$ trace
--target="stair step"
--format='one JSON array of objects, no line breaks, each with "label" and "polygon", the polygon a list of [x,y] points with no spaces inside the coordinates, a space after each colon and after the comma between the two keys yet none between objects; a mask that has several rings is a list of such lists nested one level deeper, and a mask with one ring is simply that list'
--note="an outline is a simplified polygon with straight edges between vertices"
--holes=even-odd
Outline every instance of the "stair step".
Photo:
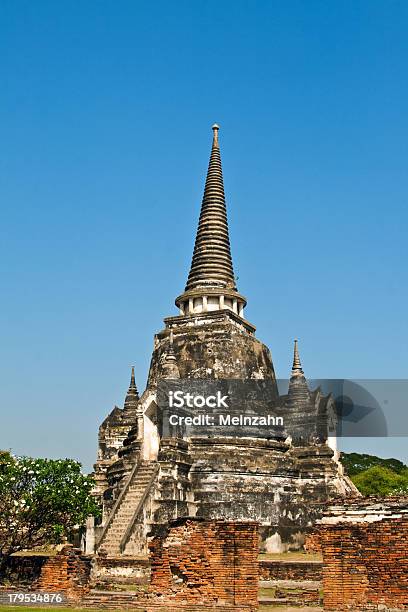
[{"label": "stair step", "polygon": [[157,468],[157,464],[148,463],[140,465],[132,480],[129,484],[117,509],[109,524],[105,533],[98,546],[105,549],[110,554],[115,555],[120,554],[119,545],[133,517],[135,512],[144,496],[148,487]]}]

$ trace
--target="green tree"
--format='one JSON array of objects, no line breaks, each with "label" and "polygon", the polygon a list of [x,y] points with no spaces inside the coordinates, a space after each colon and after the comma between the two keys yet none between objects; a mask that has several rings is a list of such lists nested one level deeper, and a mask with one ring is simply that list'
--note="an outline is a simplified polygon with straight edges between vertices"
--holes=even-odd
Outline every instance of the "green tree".
[{"label": "green tree", "polygon": [[0,465],[9,461],[11,457],[11,455],[9,451],[0,450]]},{"label": "green tree", "polygon": [[83,524],[88,515],[98,516],[101,512],[91,493],[94,483],[92,478],[83,474],[79,463],[69,459],[60,460],[36,459],[25,457],[15,457],[4,451],[0,455],[0,571],[12,553],[42,545],[61,542],[62,538],[70,533],[75,526]]},{"label": "green tree", "polygon": [[398,474],[402,472],[406,467],[402,461],[392,458],[386,459],[372,455],[357,453],[341,453],[341,461],[345,468],[348,475],[353,476],[366,470],[374,466],[380,466],[389,469]]},{"label": "green tree", "polygon": [[363,495],[373,495],[384,496],[402,493],[408,493],[408,477],[407,470],[400,474],[398,474],[387,468],[379,466],[373,466],[368,469],[356,475],[351,477],[352,481]]}]

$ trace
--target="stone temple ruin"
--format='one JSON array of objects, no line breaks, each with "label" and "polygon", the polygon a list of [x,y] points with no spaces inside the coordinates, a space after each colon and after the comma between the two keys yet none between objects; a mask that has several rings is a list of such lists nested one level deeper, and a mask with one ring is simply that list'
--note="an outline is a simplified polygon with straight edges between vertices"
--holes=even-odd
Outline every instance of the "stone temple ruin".
[{"label": "stone temple ruin", "polygon": [[[253,521],[258,522],[262,551],[279,552],[301,547],[306,534],[320,517],[323,505],[332,498],[358,494],[355,487],[343,473],[335,443],[335,410],[333,398],[322,394],[320,389],[310,390],[303,371],[296,341],[288,394],[279,394],[270,351],[255,335],[255,328],[245,317],[246,298],[238,292],[232,264],[218,135],[219,127],[214,124],[212,147],[191,267],[184,292],[175,299],[180,314],[164,319],[164,330],[156,334],[146,389],[139,397],[133,369],[123,409],[115,407],[100,426],[98,459],[95,465],[96,493],[103,505],[102,525],[96,530],[95,552],[102,558],[124,558],[148,553],[148,540],[173,520],[191,516],[202,520]],[[284,431],[268,431],[260,438],[243,429],[238,436],[217,432],[212,435],[187,432],[164,436],[158,390],[161,381],[216,380],[266,381],[268,390],[265,399],[265,408],[272,408],[285,415]]]}]

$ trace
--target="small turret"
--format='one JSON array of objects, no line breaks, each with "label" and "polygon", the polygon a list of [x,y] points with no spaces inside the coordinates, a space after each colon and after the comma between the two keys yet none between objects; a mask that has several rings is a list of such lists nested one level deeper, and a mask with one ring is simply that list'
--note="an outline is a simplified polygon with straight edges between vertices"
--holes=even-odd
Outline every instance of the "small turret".
[{"label": "small turret", "polygon": [[131,373],[131,378],[130,383],[125,400],[124,405],[124,410],[129,410],[136,409],[137,404],[139,400],[139,396],[135,381],[135,372],[134,366],[132,366]]},{"label": "small turret", "polygon": [[298,340],[294,339],[294,353],[292,369],[290,381],[289,383],[288,398],[290,404],[299,408],[309,406],[310,402],[310,392],[308,386],[301,364],[298,347]]}]

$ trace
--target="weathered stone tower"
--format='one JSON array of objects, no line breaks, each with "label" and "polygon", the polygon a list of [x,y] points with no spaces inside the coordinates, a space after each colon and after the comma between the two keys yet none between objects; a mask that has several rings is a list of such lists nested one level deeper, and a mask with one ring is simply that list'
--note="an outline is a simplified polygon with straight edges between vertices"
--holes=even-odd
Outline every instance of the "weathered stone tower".
[{"label": "weathered stone tower", "polygon": [[[327,428],[335,428],[333,398],[321,394],[320,390],[310,391],[301,366],[296,342],[288,395],[279,396],[270,350],[255,337],[255,328],[244,316],[246,300],[237,290],[231,255],[218,135],[219,127],[214,124],[212,148],[190,272],[184,292],[175,299],[180,314],[165,319],[165,328],[155,336],[154,347],[146,389],[139,399],[133,374],[123,410],[115,408],[102,424],[99,433],[99,454],[95,468],[97,492],[103,503],[103,521],[97,541],[97,552],[114,556],[146,553],[148,534],[170,519],[188,515],[231,520],[256,520],[261,524],[262,548],[273,551],[301,547],[305,534],[320,514],[320,504],[337,495],[347,495],[357,491],[344,475]],[[255,437],[241,430],[240,435],[179,435],[164,437],[160,426],[162,414],[158,399],[158,384],[168,380],[242,380],[267,382],[264,403],[286,415],[284,435],[268,432],[262,437]]]}]

